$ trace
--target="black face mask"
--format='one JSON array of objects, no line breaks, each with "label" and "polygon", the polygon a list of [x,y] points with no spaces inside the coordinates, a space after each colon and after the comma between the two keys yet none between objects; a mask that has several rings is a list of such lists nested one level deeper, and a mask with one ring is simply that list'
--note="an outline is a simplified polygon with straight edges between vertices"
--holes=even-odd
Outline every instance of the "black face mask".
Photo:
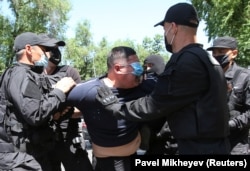
[{"label": "black face mask", "polygon": [[229,55],[218,55],[220,56],[215,56],[215,58],[221,66],[223,68],[224,68],[230,63],[229,59]]},{"label": "black face mask", "polygon": [[164,37],[165,47],[168,52],[172,53],[172,43],[175,36],[174,34],[170,43],[168,43],[167,38],[167,36],[169,32],[172,28],[172,24],[171,26],[166,33],[165,35],[164,33]]},{"label": "black face mask", "polygon": [[53,64],[58,65],[61,61],[61,53],[59,49],[57,48],[55,48],[50,51],[50,55],[49,62],[50,60]]},{"label": "black face mask", "polygon": [[172,45],[168,43],[166,36],[164,36],[165,47],[168,52],[172,53]]}]

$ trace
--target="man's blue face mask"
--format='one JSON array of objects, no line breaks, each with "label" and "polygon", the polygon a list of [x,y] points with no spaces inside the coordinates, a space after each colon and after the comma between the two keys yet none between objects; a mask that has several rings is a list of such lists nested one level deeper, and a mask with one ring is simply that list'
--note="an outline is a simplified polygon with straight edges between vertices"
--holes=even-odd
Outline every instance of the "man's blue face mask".
[{"label": "man's blue face mask", "polygon": [[133,70],[132,72],[122,73],[125,74],[132,74],[136,76],[141,76],[142,75],[144,70],[143,69],[142,64],[141,66],[140,62],[133,62],[133,63],[126,65],[120,65],[124,67],[130,66],[134,69]]},{"label": "man's blue face mask", "polygon": [[141,76],[143,72],[143,68],[141,64],[139,63],[141,62],[134,62],[130,64],[133,69],[133,70],[132,74],[136,76]]}]

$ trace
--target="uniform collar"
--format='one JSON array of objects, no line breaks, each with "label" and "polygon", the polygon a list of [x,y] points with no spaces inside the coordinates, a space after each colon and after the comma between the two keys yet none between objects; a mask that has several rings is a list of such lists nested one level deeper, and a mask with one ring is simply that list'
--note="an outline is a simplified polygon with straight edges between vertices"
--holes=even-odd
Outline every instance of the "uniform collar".
[{"label": "uniform collar", "polygon": [[199,43],[192,43],[182,48],[180,51],[181,52],[184,50],[194,47],[198,47],[203,48],[203,45]]}]

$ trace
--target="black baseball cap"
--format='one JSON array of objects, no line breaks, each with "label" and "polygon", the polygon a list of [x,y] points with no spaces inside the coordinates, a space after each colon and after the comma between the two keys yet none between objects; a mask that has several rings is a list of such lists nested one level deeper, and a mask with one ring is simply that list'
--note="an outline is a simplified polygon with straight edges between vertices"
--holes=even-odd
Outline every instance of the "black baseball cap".
[{"label": "black baseball cap", "polygon": [[219,37],[213,41],[213,45],[211,47],[207,48],[208,52],[209,50],[213,50],[215,48],[224,48],[233,49],[237,49],[237,46],[238,44],[236,39],[232,37],[226,36],[222,37]]},{"label": "black baseball cap", "polygon": [[24,49],[27,44],[32,45],[30,46],[38,45],[50,48],[51,47],[55,47],[56,45],[55,43],[46,41],[40,38],[36,33],[29,32],[25,32],[23,33],[22,33],[16,37],[14,41],[14,45],[13,48],[14,52],[17,52],[23,49]]},{"label": "black baseball cap", "polygon": [[59,46],[64,46],[67,44],[63,41],[61,41],[54,38],[50,35],[46,33],[42,33],[38,34],[39,37],[45,41],[55,44],[57,44]]},{"label": "black baseball cap", "polygon": [[170,7],[166,13],[165,18],[160,22],[154,25],[154,27],[158,26],[159,25],[163,26],[165,21],[170,23],[173,22],[180,25],[184,25],[197,28],[199,24],[199,20],[197,12],[195,8],[191,4],[187,3],[178,3]]}]

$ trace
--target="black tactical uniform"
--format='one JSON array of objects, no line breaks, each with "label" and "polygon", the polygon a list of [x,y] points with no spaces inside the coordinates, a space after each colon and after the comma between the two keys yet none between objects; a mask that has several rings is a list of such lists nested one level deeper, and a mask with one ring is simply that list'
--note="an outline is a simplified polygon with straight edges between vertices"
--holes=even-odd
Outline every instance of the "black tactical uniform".
[{"label": "black tactical uniform", "polygon": [[225,72],[225,76],[227,80],[229,89],[228,96],[228,102],[230,113],[230,122],[229,120],[230,128],[230,135],[229,137],[232,149],[231,154],[249,154],[249,145],[248,141],[249,129],[249,123],[248,119],[250,115],[250,88],[249,90],[250,82],[250,71],[247,69],[243,68],[239,66],[234,62],[230,68]]},{"label": "black tactical uniform", "polygon": [[[58,109],[60,103],[65,101],[66,96],[62,91],[56,88],[52,90],[51,86],[46,76],[36,72],[37,67],[24,64],[17,62],[11,70],[12,71],[6,88],[9,110],[8,116],[6,122],[6,129],[11,137],[14,149],[10,151],[6,151],[6,148],[0,142],[0,152],[8,152],[1,155],[0,166],[5,165],[5,168],[11,168],[20,163],[26,164],[30,166],[34,166],[33,170],[39,170],[39,164],[37,167],[37,162],[30,157],[24,163],[24,156],[32,155],[36,159],[42,167],[42,170],[50,171],[50,152],[54,147],[54,136],[52,130],[48,124],[55,110]],[[25,166],[29,170],[33,169]]]}]

